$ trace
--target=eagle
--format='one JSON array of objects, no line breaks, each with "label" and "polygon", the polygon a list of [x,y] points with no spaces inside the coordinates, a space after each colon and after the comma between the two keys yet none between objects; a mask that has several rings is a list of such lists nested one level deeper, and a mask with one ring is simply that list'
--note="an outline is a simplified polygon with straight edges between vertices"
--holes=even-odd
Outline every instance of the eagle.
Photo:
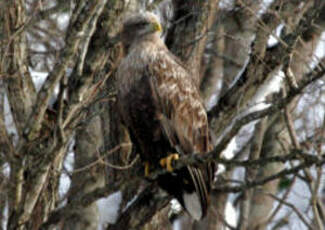
[{"label": "eagle", "polygon": [[122,122],[129,132],[132,142],[145,164],[145,174],[150,173],[150,168],[162,165],[170,172],[159,176],[157,180],[159,186],[177,199],[183,207],[194,219],[199,220],[206,216],[209,200],[209,194],[214,172],[212,164],[189,166],[179,169],[173,170],[171,161],[177,160],[179,155],[188,154],[203,154],[211,151],[213,147],[210,140],[207,115],[198,89],[194,83],[191,73],[183,63],[169,51],[161,37],[162,28],[158,18],[155,14],[148,12],[131,15],[125,19],[119,36],[125,50],[125,56],[122,60],[117,70],[117,108]]}]

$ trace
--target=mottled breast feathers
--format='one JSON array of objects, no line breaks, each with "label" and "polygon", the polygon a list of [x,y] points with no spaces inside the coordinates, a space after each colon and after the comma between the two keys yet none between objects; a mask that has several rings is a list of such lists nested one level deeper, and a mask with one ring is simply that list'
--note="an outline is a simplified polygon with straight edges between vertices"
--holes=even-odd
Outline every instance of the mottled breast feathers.
[{"label": "mottled breast feathers", "polygon": [[[142,160],[158,165],[159,159],[176,152],[182,154],[205,153],[211,150],[212,146],[209,142],[209,132],[207,116],[197,88],[193,82],[191,74],[184,66],[167,48],[157,34],[151,34],[140,38],[127,47],[128,53],[120,65],[117,72],[118,90],[118,108],[124,125],[128,128],[133,144],[141,154]],[[203,166],[188,166],[175,171],[171,174],[165,174],[158,177],[158,184],[164,189],[178,199],[182,205],[194,219],[201,219],[206,215],[208,205],[210,185],[213,175],[213,167]]]},{"label": "mottled breast feathers", "polygon": [[[127,65],[127,71],[122,71],[118,74],[118,78],[123,91],[128,92],[135,81],[139,81],[143,77],[147,77],[150,83],[150,91],[147,95],[153,97],[156,108],[156,118],[160,120],[162,129],[172,145],[179,151],[186,154],[197,153],[203,153],[208,151],[212,148],[209,144],[208,124],[206,112],[197,89],[191,79],[190,74],[170,52],[163,46],[153,47],[147,46],[138,48],[139,54],[134,50],[131,54],[122,65]],[[151,57],[146,56],[145,52],[154,53]]]}]

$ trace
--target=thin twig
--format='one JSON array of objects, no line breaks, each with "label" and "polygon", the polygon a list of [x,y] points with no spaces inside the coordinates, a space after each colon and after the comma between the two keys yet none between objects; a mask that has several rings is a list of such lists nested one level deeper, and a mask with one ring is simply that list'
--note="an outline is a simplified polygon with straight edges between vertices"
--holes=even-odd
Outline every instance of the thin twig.
[{"label": "thin twig", "polygon": [[306,226],[309,229],[314,229],[308,222],[305,218],[295,206],[295,205],[292,204],[280,198],[279,198],[271,193],[264,193],[267,195],[281,203],[282,203],[287,206],[291,208],[297,215],[302,221]]},{"label": "thin twig", "polygon": [[292,119],[292,115],[291,117],[290,112],[288,106],[286,106],[285,109],[285,113],[284,113],[288,131],[291,139],[291,141],[295,149],[300,149],[301,147],[299,142],[297,136],[294,126],[293,120]]},{"label": "thin twig", "polygon": [[[129,143],[122,143],[109,150],[105,153],[101,155],[99,153],[98,155],[98,159],[88,164],[87,165],[73,170],[73,174],[90,169],[92,167],[98,164],[104,164],[115,169],[127,169],[133,166],[139,158],[138,154],[133,161],[129,164],[121,166],[115,165],[109,163],[104,161],[102,158],[105,156],[106,156],[110,155],[124,147],[128,147],[132,145]],[[98,151],[96,152],[98,153]]]},{"label": "thin twig", "polygon": [[[290,185],[285,192],[281,199],[284,200],[286,200],[288,197],[293,187],[293,186],[295,183],[297,176],[295,175],[290,184]],[[268,223],[272,222],[273,218],[277,215],[279,211],[282,207],[283,203],[281,202],[279,202],[279,204],[274,210],[266,222]]]}]

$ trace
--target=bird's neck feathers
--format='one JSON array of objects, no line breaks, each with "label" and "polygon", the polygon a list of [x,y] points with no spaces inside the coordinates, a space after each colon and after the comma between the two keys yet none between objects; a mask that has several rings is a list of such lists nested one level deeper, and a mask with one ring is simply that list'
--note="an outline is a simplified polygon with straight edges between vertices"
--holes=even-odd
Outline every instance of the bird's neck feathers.
[{"label": "bird's neck feathers", "polygon": [[153,34],[149,34],[139,37],[140,38],[135,38],[128,48],[127,53],[136,52],[138,52],[145,49],[145,51],[151,50],[155,50],[153,49],[164,45],[163,41],[160,38],[160,34],[158,33],[151,33]]},{"label": "bird's neck feathers", "polygon": [[136,39],[131,45],[127,51],[126,55],[127,53],[126,61],[129,65],[134,67],[135,68],[142,68],[148,64],[154,62],[158,57],[161,53],[161,51],[165,50],[166,48],[163,41],[160,39],[159,35],[155,34],[151,34],[145,36],[140,39]]}]

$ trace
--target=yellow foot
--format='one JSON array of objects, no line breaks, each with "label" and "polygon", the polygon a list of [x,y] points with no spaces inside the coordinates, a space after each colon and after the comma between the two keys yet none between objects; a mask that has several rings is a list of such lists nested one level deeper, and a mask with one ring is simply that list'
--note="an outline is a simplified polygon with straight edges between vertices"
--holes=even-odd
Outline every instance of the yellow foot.
[{"label": "yellow foot", "polygon": [[150,173],[150,165],[148,161],[147,160],[144,164],[146,165],[144,165],[145,169],[145,177],[148,177]]},{"label": "yellow foot", "polygon": [[177,160],[179,159],[179,155],[176,153],[172,154],[171,154],[166,157],[161,159],[160,161],[160,165],[163,167],[167,167],[166,168],[168,172],[173,172],[172,163],[173,160]]}]

